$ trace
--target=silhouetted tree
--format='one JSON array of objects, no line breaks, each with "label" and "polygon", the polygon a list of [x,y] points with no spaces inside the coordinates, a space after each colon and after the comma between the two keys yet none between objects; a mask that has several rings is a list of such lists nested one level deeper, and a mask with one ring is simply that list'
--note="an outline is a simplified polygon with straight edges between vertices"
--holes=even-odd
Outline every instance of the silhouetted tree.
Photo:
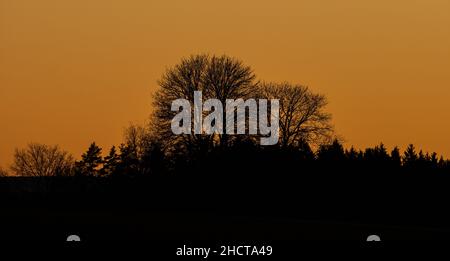
[{"label": "silhouetted tree", "polygon": [[133,148],[129,145],[121,144],[119,148],[120,152],[119,157],[120,158],[119,163],[117,167],[117,172],[115,172],[116,175],[123,176],[135,176],[138,174],[139,170],[139,160],[137,157],[135,149]]},{"label": "silhouetted tree", "polygon": [[341,143],[336,139],[335,139],[332,144],[326,145],[321,145],[317,153],[318,160],[321,161],[337,163],[343,163],[345,156],[344,149]]},{"label": "silhouetted tree", "polygon": [[347,167],[353,170],[361,170],[361,169],[364,165],[364,152],[360,151],[362,150],[357,150],[352,146],[349,150],[345,150],[345,163]]},{"label": "silhouetted tree", "polygon": [[381,169],[385,169],[390,166],[390,157],[383,143],[379,144],[381,145],[376,146],[373,148],[367,148],[364,153],[364,157],[366,164],[367,164],[372,168]]},{"label": "silhouetted tree", "polygon": [[88,149],[81,157],[82,157],[81,161],[76,162],[76,166],[78,174],[85,176],[99,176],[99,172],[102,164],[103,164],[102,151],[102,149],[93,142]]},{"label": "silhouetted tree", "polygon": [[315,155],[311,147],[308,142],[304,140],[300,140],[297,145],[298,146],[298,150],[300,153],[301,160],[304,160],[311,161],[315,159]]},{"label": "silhouetted tree", "polygon": [[333,132],[333,128],[331,124],[331,115],[323,110],[327,104],[325,96],[311,92],[308,87],[300,85],[294,85],[286,82],[281,84],[273,83],[263,83],[260,90],[262,98],[269,99],[280,99],[280,117],[279,121],[280,127],[280,143],[281,147],[296,146],[300,141],[304,141],[318,145],[331,140]]},{"label": "silhouetted tree", "polygon": [[348,160],[352,162],[354,162],[358,160],[358,153],[354,147],[353,146],[349,149],[351,150],[345,150],[345,155],[347,159]]},{"label": "silhouetted tree", "polygon": [[100,172],[102,176],[109,176],[114,175],[120,162],[120,157],[117,153],[116,148],[117,147],[113,146],[110,151],[108,155],[104,158],[103,163],[103,167]]},{"label": "silhouetted tree", "polygon": [[431,160],[431,164],[433,169],[437,169],[438,167],[438,157],[436,152],[433,152],[431,155],[430,162]]},{"label": "silhouetted tree", "polygon": [[4,169],[1,167],[0,168],[0,177],[4,177],[8,176],[8,172]]},{"label": "silhouetted tree", "polygon": [[152,172],[152,168],[157,166],[161,162],[155,162],[154,155],[156,155],[161,148],[157,139],[151,133],[147,126],[131,125],[125,130],[124,139],[124,144],[121,145],[120,150],[120,161],[119,168],[125,173],[129,175],[147,175]]},{"label": "silhouetted tree", "polygon": [[167,162],[166,157],[163,150],[162,149],[161,145],[156,141],[150,144],[150,145],[145,152],[141,160],[142,170],[142,174],[146,175],[151,174],[161,174],[166,172],[167,170]]},{"label": "silhouetted tree", "polygon": [[406,167],[410,167],[410,168],[415,166],[417,162],[418,157],[413,144],[410,144],[404,153],[403,160],[403,165]]},{"label": "silhouetted tree", "polygon": [[151,146],[154,140],[148,126],[144,126],[135,124],[131,124],[125,129],[124,136],[124,146],[127,146],[127,153],[132,154],[132,158],[133,157],[140,161],[144,156]]},{"label": "silhouetted tree", "polygon": [[377,158],[382,161],[388,161],[390,158],[389,153],[388,155],[387,150],[384,144],[382,143],[379,144],[381,145],[376,146],[374,151]]},{"label": "silhouetted tree", "polygon": [[[155,111],[153,117],[153,128],[165,150],[169,152],[173,148],[183,149],[192,154],[198,151],[202,151],[210,149],[214,144],[227,145],[231,136],[216,134],[218,135],[173,135],[171,128],[171,121],[177,112],[171,111],[171,105],[172,101],[182,98],[186,99],[193,104],[194,98],[194,91],[202,91],[204,100],[211,98],[219,99],[224,104],[227,99],[236,99],[241,98],[246,99],[249,95],[254,94],[256,89],[255,76],[251,68],[245,65],[239,60],[226,56],[195,55],[181,61],[179,64],[167,70],[164,74],[159,82],[160,88],[154,96],[154,105]],[[226,117],[224,114],[223,125],[225,127]],[[174,146],[175,142],[182,146]]]},{"label": "silhouetted tree", "polygon": [[430,166],[428,164],[429,162],[429,156],[428,154],[424,154],[423,150],[420,150],[418,156],[416,164],[415,164],[416,166],[419,170],[423,170]]},{"label": "silhouetted tree", "polygon": [[62,150],[57,146],[51,146],[35,143],[31,143],[24,149],[16,149],[14,156],[14,161],[11,169],[18,176],[44,177],[55,176],[71,176],[74,164],[73,158],[69,153]]},{"label": "silhouetted tree", "polygon": [[442,157],[444,156],[441,156],[438,163],[438,168],[442,170],[450,171],[450,161],[448,160],[446,160]]},{"label": "silhouetted tree", "polygon": [[391,160],[393,167],[398,168],[401,166],[402,162],[402,161],[399,148],[397,147],[395,147],[391,152]]}]

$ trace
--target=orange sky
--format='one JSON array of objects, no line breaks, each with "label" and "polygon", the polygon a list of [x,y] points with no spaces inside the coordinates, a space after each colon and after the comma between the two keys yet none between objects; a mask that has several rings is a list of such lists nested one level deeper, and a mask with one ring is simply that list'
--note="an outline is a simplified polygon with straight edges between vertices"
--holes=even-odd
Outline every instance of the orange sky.
[{"label": "orange sky", "polygon": [[374,145],[382,141],[390,148],[394,145],[404,146],[409,143],[450,156],[450,0],[313,0],[301,1],[232,0],[222,1],[200,0],[126,0],[0,0],[0,167],[11,163],[14,148],[24,146],[31,141],[49,144],[58,144],[78,157],[93,140],[105,147],[120,143],[123,129],[129,122],[144,122],[151,109],[151,93],[157,86],[156,82],[166,67],[176,64],[181,57],[197,53],[226,54],[240,58],[253,67],[259,78],[269,81],[288,81],[304,84],[328,96],[330,102],[328,110],[333,113],[336,130],[347,142],[361,148]]}]

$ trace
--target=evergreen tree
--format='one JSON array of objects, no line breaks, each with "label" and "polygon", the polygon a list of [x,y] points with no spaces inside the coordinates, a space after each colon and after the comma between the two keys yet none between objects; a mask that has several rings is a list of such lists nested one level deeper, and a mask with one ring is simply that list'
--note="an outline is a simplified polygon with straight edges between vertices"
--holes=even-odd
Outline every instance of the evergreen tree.
[{"label": "evergreen tree", "polygon": [[353,161],[353,160],[357,160],[358,154],[354,147],[353,146],[349,149],[351,150],[346,150],[345,153],[347,159]]},{"label": "evergreen tree", "polygon": [[85,176],[99,176],[99,172],[100,168],[103,163],[103,160],[101,155],[102,151],[102,149],[93,142],[88,149],[82,156],[82,160],[77,162],[76,165],[77,170],[78,174]]},{"label": "evergreen tree", "polygon": [[117,170],[117,168],[120,162],[120,157],[117,153],[116,148],[117,147],[113,146],[110,151],[108,155],[104,159],[104,164],[102,169],[101,172],[102,175],[107,176],[114,175],[114,174]]},{"label": "evergreen tree", "polygon": [[439,169],[444,169],[446,166],[446,162],[443,157],[442,155],[439,160],[438,165]]},{"label": "evergreen tree", "polygon": [[298,144],[298,152],[300,153],[300,157],[303,161],[304,160],[310,161],[315,159],[315,157],[314,153],[309,144],[309,143],[303,140],[300,140]]},{"label": "evergreen tree", "polygon": [[380,143],[380,145],[375,147],[375,155],[378,161],[382,161],[387,162],[390,158],[386,148],[383,143]]},{"label": "evergreen tree", "polygon": [[416,165],[418,158],[415,148],[413,144],[410,144],[404,153],[403,160],[405,168],[406,167],[413,167]]},{"label": "evergreen tree", "polygon": [[336,138],[331,145],[324,145],[320,146],[318,153],[318,159],[320,160],[329,161],[333,161],[337,163],[342,163],[342,160],[346,158],[345,157],[344,150],[342,145]]},{"label": "evergreen tree", "polygon": [[391,152],[391,156],[390,156],[392,164],[395,167],[400,167],[402,163],[399,147],[395,147]]},{"label": "evergreen tree", "polygon": [[150,174],[154,175],[157,174],[161,174],[165,171],[167,170],[166,159],[163,151],[159,143],[153,143],[147,150],[142,159],[141,166],[141,174],[146,175]]},{"label": "evergreen tree", "polygon": [[352,146],[350,149],[345,151],[345,157],[347,166],[351,168],[355,168],[358,169],[362,167],[364,160],[363,162],[363,157],[362,153],[360,156],[360,151],[358,151]]},{"label": "evergreen tree", "polygon": [[438,160],[437,153],[435,152],[433,152],[430,159],[431,163],[431,167],[434,169],[437,169],[438,167]]},{"label": "evergreen tree", "polygon": [[425,161],[426,159],[426,158],[422,150],[420,150],[418,156],[418,161]]},{"label": "evergreen tree", "polygon": [[132,176],[137,175],[139,171],[139,158],[137,157],[135,149],[131,146],[123,144],[121,144],[119,148],[120,152],[119,158],[120,158],[116,173],[117,175]]},{"label": "evergreen tree", "polygon": [[420,150],[418,155],[416,167],[417,168],[421,170],[426,168],[426,163],[427,165],[426,158],[426,157],[423,151],[421,150]]}]

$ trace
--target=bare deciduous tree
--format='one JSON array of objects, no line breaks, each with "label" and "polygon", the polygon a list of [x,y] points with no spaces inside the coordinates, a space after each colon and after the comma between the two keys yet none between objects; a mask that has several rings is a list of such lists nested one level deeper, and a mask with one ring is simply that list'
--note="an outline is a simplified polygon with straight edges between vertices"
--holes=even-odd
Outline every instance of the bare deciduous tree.
[{"label": "bare deciduous tree", "polygon": [[4,177],[8,176],[8,172],[1,167],[0,168],[0,177]]},{"label": "bare deciduous tree", "polygon": [[17,176],[45,177],[54,176],[68,176],[72,174],[74,163],[73,157],[68,153],[62,150],[57,146],[51,146],[35,143],[30,143],[26,149],[16,149],[14,157],[14,162],[11,168]]},{"label": "bare deciduous tree", "polygon": [[158,153],[162,153],[159,139],[155,138],[150,130],[148,125],[139,125],[131,124],[125,129],[124,138],[124,142],[120,148],[120,158],[121,162],[118,166],[124,168],[121,172],[137,175],[147,175],[153,172],[156,166],[162,166],[165,162],[156,162],[160,160],[163,161],[163,157],[158,158]]},{"label": "bare deciduous tree", "polygon": [[127,146],[129,153],[133,154],[134,158],[140,159],[144,156],[147,151],[151,146],[153,141],[152,135],[147,125],[143,125],[131,124],[124,130],[124,146]]},{"label": "bare deciduous tree", "polygon": [[331,115],[325,112],[324,108],[327,104],[325,96],[319,94],[315,94],[310,91],[308,87],[286,83],[262,83],[260,89],[262,98],[271,99],[280,99],[280,117],[279,121],[280,131],[280,146],[286,147],[288,146],[297,145],[301,142],[307,142],[313,144],[319,144],[323,142],[329,142],[332,137],[333,129],[331,122]]},{"label": "bare deciduous tree", "polygon": [[171,111],[171,102],[177,99],[185,99],[193,103],[194,99],[194,91],[202,91],[204,100],[212,98],[218,99],[224,104],[227,99],[236,99],[241,98],[245,99],[255,92],[256,89],[255,76],[251,68],[245,65],[239,60],[226,56],[220,56],[196,55],[183,60],[179,64],[167,70],[164,74],[159,82],[160,88],[154,96],[154,107],[155,109],[152,121],[154,125],[152,129],[155,130],[157,135],[167,147],[181,146],[191,150],[210,146],[216,141],[223,145],[227,142],[226,135],[173,135],[170,125],[173,117],[178,113]]}]

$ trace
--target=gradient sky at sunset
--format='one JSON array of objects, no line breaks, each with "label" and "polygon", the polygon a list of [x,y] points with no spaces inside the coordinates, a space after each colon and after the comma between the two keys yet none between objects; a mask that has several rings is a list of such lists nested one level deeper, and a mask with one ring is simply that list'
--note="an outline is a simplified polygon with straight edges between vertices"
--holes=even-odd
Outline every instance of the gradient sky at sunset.
[{"label": "gradient sky at sunset", "polygon": [[108,150],[111,145],[120,143],[123,129],[129,122],[142,123],[147,119],[151,109],[151,94],[157,87],[157,80],[167,67],[176,64],[181,57],[196,53],[227,54],[241,59],[253,68],[260,79],[268,81],[287,81],[304,84],[327,96],[330,103],[327,109],[334,115],[334,123],[339,134],[345,138],[347,144],[362,148],[375,145],[382,141],[389,147],[411,143],[428,150],[450,156],[450,0],[292,0],[288,1],[242,0],[213,1],[209,0],[63,0],[0,0],[0,166],[11,164],[14,148],[23,146],[32,141],[50,144],[58,144],[78,157],[93,140]]}]

